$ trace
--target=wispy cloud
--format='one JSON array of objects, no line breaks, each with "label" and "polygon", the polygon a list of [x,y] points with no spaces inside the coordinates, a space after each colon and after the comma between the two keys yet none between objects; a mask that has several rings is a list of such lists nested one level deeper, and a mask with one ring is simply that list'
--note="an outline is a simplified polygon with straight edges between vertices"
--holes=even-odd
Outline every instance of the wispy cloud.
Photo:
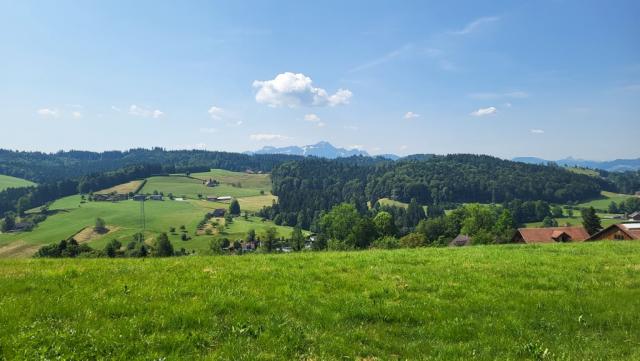
[{"label": "wispy cloud", "polygon": [[405,112],[404,119],[408,120],[413,119],[420,117],[420,114],[415,113],[411,111],[410,111],[406,113]]},{"label": "wispy cloud", "polygon": [[451,34],[460,35],[466,35],[472,33],[476,31],[484,25],[498,21],[501,18],[497,16],[491,16],[487,17],[483,17],[476,19],[469,23],[463,28],[459,30],[450,32]]},{"label": "wispy cloud", "polygon": [[262,133],[260,134],[252,134],[250,135],[250,139],[256,141],[273,141],[284,140],[291,139],[288,137],[280,134]]},{"label": "wispy cloud", "polygon": [[131,115],[142,117],[150,117],[156,119],[162,117],[165,113],[157,109],[155,109],[155,110],[139,106],[138,106],[134,104],[129,107],[129,109],[128,113]]},{"label": "wispy cloud", "polygon": [[218,130],[215,128],[200,128],[200,132],[203,133],[216,133]]},{"label": "wispy cloud", "polygon": [[215,106],[211,106],[208,111],[208,113],[212,119],[217,120],[221,120],[224,113],[224,111],[222,108]]},{"label": "wispy cloud", "polygon": [[493,107],[483,108],[481,108],[474,111],[470,113],[470,115],[478,117],[493,115],[497,113],[497,108]]},{"label": "wispy cloud", "polygon": [[83,114],[79,111],[73,111],[71,114],[73,118],[78,119],[82,118]]},{"label": "wispy cloud", "polygon": [[36,113],[41,116],[46,117],[58,118],[60,116],[60,112],[58,109],[54,108],[43,108],[37,110]]},{"label": "wispy cloud", "polygon": [[367,69],[375,67],[381,65],[401,56],[413,49],[413,45],[409,43],[410,44],[406,44],[399,48],[389,52],[380,57],[354,67],[347,72],[351,73],[358,72]]},{"label": "wispy cloud", "polygon": [[515,99],[520,99],[529,98],[529,93],[522,91],[512,91],[510,92],[484,92],[472,93],[468,94],[468,97],[473,99],[486,100],[506,98]]},{"label": "wispy cloud", "polygon": [[544,132],[544,130],[540,129],[532,129],[529,131],[533,134],[543,134]]},{"label": "wispy cloud", "polygon": [[309,113],[311,114],[307,114],[304,116],[304,120],[307,121],[312,122],[316,122],[320,121],[320,117],[313,113]]}]

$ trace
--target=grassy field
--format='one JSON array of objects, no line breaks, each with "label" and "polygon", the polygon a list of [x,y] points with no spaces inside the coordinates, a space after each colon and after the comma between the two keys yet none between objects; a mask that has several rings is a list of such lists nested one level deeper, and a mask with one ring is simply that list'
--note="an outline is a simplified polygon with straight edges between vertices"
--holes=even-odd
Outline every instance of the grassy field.
[{"label": "grassy field", "polygon": [[0,359],[223,360],[640,360],[640,242],[596,242],[576,244],[485,246],[459,248],[274,255],[254,255],[239,257],[188,257],[165,259],[134,259],[0,260],[0,326]]},{"label": "grassy field", "polygon": [[36,184],[27,180],[10,176],[0,174],[0,191],[2,191],[8,188],[17,188],[36,185]]},{"label": "grassy field", "polygon": [[[108,226],[115,231],[96,239],[91,239],[88,244],[101,250],[108,241],[115,238],[126,244],[134,234],[141,231],[140,203],[131,200],[119,202],[91,202],[81,203],[80,196],[69,196],[52,203],[50,210],[56,213],[51,215],[31,232],[0,234],[0,257],[28,257],[43,245],[66,239],[87,227],[92,227],[97,217],[103,218]],[[176,249],[183,248],[204,253],[208,250],[210,241],[214,236],[196,235],[196,226],[205,214],[215,208],[228,207],[228,205],[211,202],[190,200],[186,201],[149,201],[145,202],[146,228],[145,238],[151,239],[161,232],[169,232],[169,226],[177,229],[184,224],[192,240],[180,241],[180,232],[168,235]],[[250,228],[255,228],[259,235],[267,226],[275,226],[272,222],[262,222],[256,217],[250,217],[248,221],[240,216],[225,233],[217,236],[233,239],[242,238]],[[276,226],[280,236],[289,236],[292,228]]]},{"label": "grassy field", "polygon": [[202,173],[195,173],[191,174],[192,177],[204,180],[213,179],[217,180],[222,184],[240,184],[244,188],[252,188],[265,191],[265,193],[269,193],[271,189],[271,180],[269,174],[252,174],[241,172],[235,172],[219,169],[214,169],[210,171]]},{"label": "grassy field", "polygon": [[571,172],[578,174],[586,175],[594,177],[600,177],[600,175],[597,171],[592,169],[582,168],[567,167],[564,169],[566,169]]},{"label": "grassy field", "polygon": [[601,198],[579,204],[577,207],[593,207],[598,210],[602,210],[607,211],[609,204],[613,201],[619,203],[630,197],[635,197],[632,195],[615,193],[603,191],[601,194]]},{"label": "grassy field", "polygon": [[132,192],[136,192],[140,187],[144,181],[142,180],[135,180],[122,184],[96,192],[98,194],[109,194],[113,193],[124,194],[128,194]]},{"label": "grassy field", "polygon": [[197,199],[200,193],[203,197],[210,196],[230,196],[236,198],[243,197],[256,196],[260,195],[260,189],[254,188],[235,187],[224,183],[214,187],[208,187],[200,180],[184,176],[175,175],[171,176],[161,176],[148,178],[147,182],[140,192],[143,193],[152,193],[156,191],[166,194],[171,193],[177,197],[186,197],[192,199]]}]

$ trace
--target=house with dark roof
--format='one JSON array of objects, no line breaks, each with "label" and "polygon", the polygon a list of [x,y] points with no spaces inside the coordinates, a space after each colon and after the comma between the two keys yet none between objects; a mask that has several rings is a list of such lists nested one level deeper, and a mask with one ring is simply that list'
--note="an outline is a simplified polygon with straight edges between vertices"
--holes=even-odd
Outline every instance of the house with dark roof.
[{"label": "house with dark roof", "polygon": [[225,216],[226,210],[222,208],[217,208],[210,212],[209,213],[209,214],[211,217],[220,218]]},{"label": "house with dark roof", "polygon": [[566,242],[577,242],[584,241],[589,238],[589,234],[584,227],[549,227],[547,228],[519,228],[512,239],[512,243],[543,243]]},{"label": "house with dark roof", "polygon": [[615,224],[608,227],[596,233],[586,240],[588,241],[607,240],[640,240],[640,223],[627,223],[625,224]]},{"label": "house with dark roof", "polygon": [[629,215],[629,220],[638,221],[640,221],[640,211],[637,211],[630,214]]}]

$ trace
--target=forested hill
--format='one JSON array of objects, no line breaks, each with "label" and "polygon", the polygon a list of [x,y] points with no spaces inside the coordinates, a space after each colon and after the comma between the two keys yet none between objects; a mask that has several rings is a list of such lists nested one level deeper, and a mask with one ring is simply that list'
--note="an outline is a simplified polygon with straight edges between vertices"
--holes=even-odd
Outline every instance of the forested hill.
[{"label": "forested hill", "polygon": [[273,191],[280,199],[276,211],[288,219],[302,211],[302,218],[314,218],[313,213],[343,202],[349,202],[364,208],[367,201],[374,202],[381,198],[390,198],[405,202],[415,199],[419,204],[444,204],[470,202],[494,202],[499,203],[515,199],[526,200],[540,200],[559,203],[584,200],[598,197],[601,190],[612,189],[614,185],[601,178],[573,173],[560,167],[527,164],[481,155],[457,154],[459,155],[433,156],[425,159],[388,162],[355,163],[320,159],[306,159],[295,162],[287,162],[274,168],[272,173]]},{"label": "forested hill", "polygon": [[162,165],[165,170],[179,172],[199,167],[205,169],[218,168],[236,171],[252,170],[269,172],[273,167],[286,161],[299,159],[303,157],[284,155],[250,155],[235,153],[194,150],[167,151],[161,148],[135,149],[125,151],[92,152],[86,151],[77,151],[59,152],[50,154],[39,152],[22,152],[0,149],[0,174],[10,175],[42,183],[78,178],[89,174],[117,170],[128,166],[146,164],[155,164]]}]

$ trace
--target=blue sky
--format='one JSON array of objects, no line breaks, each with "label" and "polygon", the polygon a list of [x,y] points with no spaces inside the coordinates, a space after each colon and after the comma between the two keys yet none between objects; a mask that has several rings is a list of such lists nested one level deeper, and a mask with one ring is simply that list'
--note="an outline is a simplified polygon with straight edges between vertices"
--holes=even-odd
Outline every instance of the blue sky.
[{"label": "blue sky", "polygon": [[539,156],[554,159],[569,156],[596,159],[639,157],[640,65],[640,1],[326,1],[318,2],[296,1],[100,1],[0,1],[0,148],[52,151],[63,149],[111,150],[154,146],[236,151],[255,150],[265,145],[303,145],[325,140],[342,147],[360,147],[372,153],[485,153],[502,157]]}]

